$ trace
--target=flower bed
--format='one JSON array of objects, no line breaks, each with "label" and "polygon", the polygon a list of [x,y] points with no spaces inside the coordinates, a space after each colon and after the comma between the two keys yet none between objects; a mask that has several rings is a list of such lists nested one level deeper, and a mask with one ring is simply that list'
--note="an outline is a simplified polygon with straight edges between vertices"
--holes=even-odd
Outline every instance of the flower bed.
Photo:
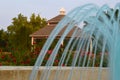
[{"label": "flower bed", "polygon": [[[37,49],[33,52],[27,51],[22,51],[16,50],[18,51],[12,51],[8,54],[6,54],[3,52],[0,53],[0,66],[7,66],[5,65],[10,66],[33,66],[39,54],[40,50],[41,49]],[[86,53],[87,52],[81,52],[82,59],[80,63],[81,63],[81,65],[77,65],[79,64],[78,61],[80,60],[77,60],[76,66],[82,66],[82,64],[84,60],[85,55],[87,55],[87,61],[89,57],[90,55],[90,60],[89,67],[93,65],[94,53],[91,54],[90,52]],[[71,53],[71,54],[68,52],[66,57],[62,65],[63,66],[71,66],[72,64],[73,59],[75,56],[76,55],[74,51]],[[63,51],[61,48],[58,52],[58,54],[57,54],[53,64],[53,66],[58,66],[62,55]],[[44,65],[46,64],[48,60],[50,60],[49,58],[53,50],[48,50],[46,55],[45,56],[43,61],[42,66],[46,66]],[[97,67],[101,66],[100,65],[101,54],[99,53],[100,54],[96,54],[96,58],[94,66]],[[108,63],[108,54],[105,54],[105,56],[103,62],[103,67],[107,67]],[[68,58],[68,54],[70,54],[69,58]],[[86,62],[85,66],[87,66],[87,62]],[[68,59],[68,61],[66,60]]]}]

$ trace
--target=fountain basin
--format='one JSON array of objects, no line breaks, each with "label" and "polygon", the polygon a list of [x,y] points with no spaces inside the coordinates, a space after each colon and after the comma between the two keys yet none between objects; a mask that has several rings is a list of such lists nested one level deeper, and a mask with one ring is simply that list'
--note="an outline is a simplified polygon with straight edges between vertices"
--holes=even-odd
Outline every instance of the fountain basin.
[{"label": "fountain basin", "polygon": [[[0,80],[28,80],[32,69],[34,67],[32,66],[0,66]],[[99,67],[94,67],[94,69],[90,67],[75,67],[73,71],[73,76],[72,74],[71,80],[79,80],[80,78],[81,76],[82,78],[82,80],[96,80],[98,79]],[[71,67],[62,67],[61,70],[61,75],[59,76],[61,80],[67,80],[68,77],[71,69]],[[101,80],[108,80],[108,73],[109,69],[107,68],[102,68]],[[58,67],[52,67],[51,69],[51,73],[49,79],[49,80],[53,80],[55,76],[56,72],[58,69]],[[45,67],[40,67],[38,71],[38,75],[36,80],[40,80],[40,76],[42,71],[46,69]]]}]

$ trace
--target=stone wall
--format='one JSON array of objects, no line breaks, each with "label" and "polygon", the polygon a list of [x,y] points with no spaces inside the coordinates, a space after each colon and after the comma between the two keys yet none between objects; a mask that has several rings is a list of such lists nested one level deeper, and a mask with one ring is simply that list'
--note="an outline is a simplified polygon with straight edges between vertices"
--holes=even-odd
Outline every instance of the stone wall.
[{"label": "stone wall", "polygon": [[[0,80],[29,80],[29,78],[32,68],[31,66],[0,66]],[[60,79],[57,80],[68,80],[68,76],[71,76],[71,80],[80,80],[80,76],[82,79],[83,80],[97,80],[98,78],[99,72],[98,74],[99,68],[93,68],[95,69],[91,68],[74,68],[73,73],[74,74],[69,75],[70,73],[70,69],[72,68],[68,67],[63,67],[61,70],[61,72],[59,76]],[[101,80],[108,80],[108,68],[102,68]],[[57,67],[53,67],[51,70],[51,74],[50,75],[49,80],[54,80],[55,75],[56,73]],[[38,74],[38,75],[42,75],[41,74],[41,73],[44,69],[45,71],[45,67],[40,67]],[[40,80],[40,76],[37,76],[37,79],[35,80]]]}]

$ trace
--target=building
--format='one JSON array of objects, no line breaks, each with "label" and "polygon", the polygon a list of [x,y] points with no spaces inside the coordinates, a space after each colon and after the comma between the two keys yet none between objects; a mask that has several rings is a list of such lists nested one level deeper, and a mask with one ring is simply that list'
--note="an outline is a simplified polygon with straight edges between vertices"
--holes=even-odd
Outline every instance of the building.
[{"label": "building", "polygon": [[[61,8],[59,12],[60,12],[59,15],[58,15],[47,21],[47,26],[46,26],[43,28],[42,28],[30,35],[31,39],[31,45],[35,45],[33,44],[36,43],[36,40],[41,39],[43,39],[48,38],[51,33],[56,26],[59,22],[65,15],[66,13],[64,8]],[[66,37],[66,38],[70,38],[74,30],[73,28],[68,34]],[[56,38],[60,38],[63,33],[65,29],[63,29],[56,37]]]}]

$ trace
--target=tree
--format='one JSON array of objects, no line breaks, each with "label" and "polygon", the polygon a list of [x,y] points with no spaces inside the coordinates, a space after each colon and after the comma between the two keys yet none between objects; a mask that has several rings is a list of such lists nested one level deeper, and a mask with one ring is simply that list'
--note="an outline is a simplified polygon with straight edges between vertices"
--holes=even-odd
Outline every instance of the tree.
[{"label": "tree", "polygon": [[18,17],[16,17],[12,19],[13,21],[11,25],[10,26],[9,25],[7,29],[9,36],[9,41],[10,45],[12,48],[16,48],[21,50],[22,48],[22,50],[25,49],[30,49],[31,45],[30,41],[31,41],[30,37],[28,36],[37,30],[45,26],[46,24],[46,20],[45,19],[40,17],[39,15],[35,16],[35,14],[32,14],[31,18],[30,16],[30,21],[28,21],[27,17],[21,14],[19,14]]},{"label": "tree", "polygon": [[0,49],[4,50],[2,51],[9,50],[7,48],[8,40],[8,36],[7,32],[2,29],[0,31]]},{"label": "tree", "polygon": [[34,13],[33,13],[30,18],[30,22],[29,23],[33,30],[33,32],[39,29],[44,27],[45,25],[46,27],[46,19],[45,18],[41,18],[39,14],[36,16],[35,15]]}]

